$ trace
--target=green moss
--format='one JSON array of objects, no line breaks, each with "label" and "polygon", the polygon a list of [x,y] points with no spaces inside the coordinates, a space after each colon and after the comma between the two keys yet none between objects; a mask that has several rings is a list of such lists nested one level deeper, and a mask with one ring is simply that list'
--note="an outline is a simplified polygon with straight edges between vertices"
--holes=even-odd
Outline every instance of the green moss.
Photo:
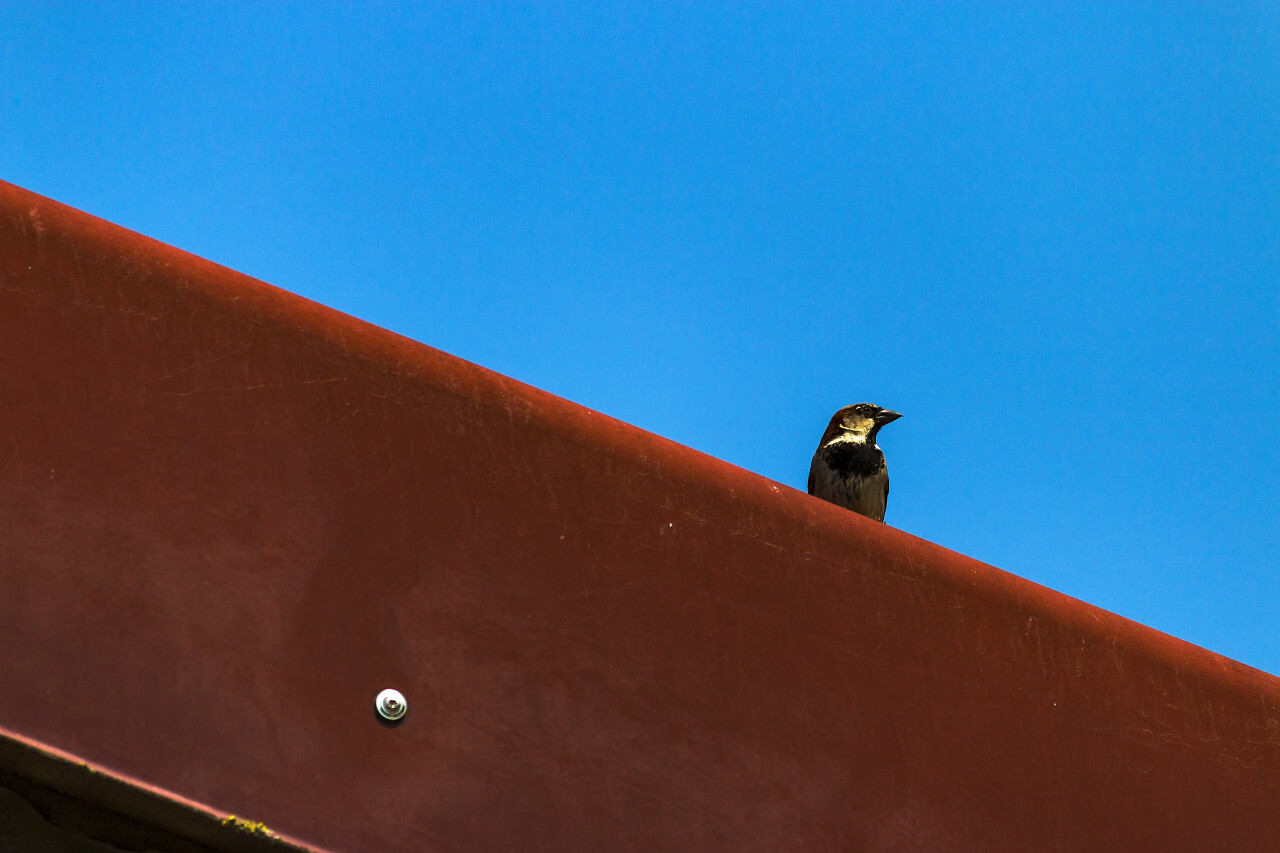
[{"label": "green moss", "polygon": [[241,831],[251,835],[263,837],[276,838],[276,834],[268,829],[264,823],[251,821],[232,815],[230,815],[221,821],[224,826],[233,826]]}]

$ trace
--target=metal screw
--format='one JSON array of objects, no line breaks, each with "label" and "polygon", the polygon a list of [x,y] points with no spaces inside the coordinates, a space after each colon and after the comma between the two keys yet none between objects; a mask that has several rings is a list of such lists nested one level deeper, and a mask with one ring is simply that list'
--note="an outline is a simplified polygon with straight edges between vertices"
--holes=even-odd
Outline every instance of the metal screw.
[{"label": "metal screw", "polygon": [[394,689],[388,688],[380,692],[376,698],[375,704],[378,714],[387,720],[392,721],[399,720],[407,713],[407,701],[401,693]]}]

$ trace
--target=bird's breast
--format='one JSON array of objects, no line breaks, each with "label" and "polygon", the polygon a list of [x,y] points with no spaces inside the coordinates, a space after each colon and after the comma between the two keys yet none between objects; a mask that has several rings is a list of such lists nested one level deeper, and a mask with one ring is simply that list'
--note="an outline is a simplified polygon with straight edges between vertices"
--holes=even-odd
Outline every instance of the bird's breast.
[{"label": "bird's breast", "polygon": [[863,442],[845,441],[833,441],[819,448],[818,452],[824,459],[826,464],[840,474],[868,477],[885,470],[885,457],[876,445]]},{"label": "bird's breast", "polygon": [[883,454],[874,446],[860,446],[843,443],[820,447],[813,457],[809,480],[810,494],[876,520],[883,521],[887,502],[888,476]]}]

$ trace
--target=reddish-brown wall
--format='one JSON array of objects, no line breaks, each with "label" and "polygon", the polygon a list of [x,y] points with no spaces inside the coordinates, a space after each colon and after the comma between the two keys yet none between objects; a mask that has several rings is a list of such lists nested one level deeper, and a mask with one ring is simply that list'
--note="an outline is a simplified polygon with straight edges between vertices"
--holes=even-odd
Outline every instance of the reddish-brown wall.
[{"label": "reddish-brown wall", "polygon": [[[3,183],[0,187],[0,726],[319,846],[345,851],[912,850],[1280,850],[1280,681],[644,432]],[[411,712],[400,727],[379,725],[371,703],[385,685],[407,694]]]}]

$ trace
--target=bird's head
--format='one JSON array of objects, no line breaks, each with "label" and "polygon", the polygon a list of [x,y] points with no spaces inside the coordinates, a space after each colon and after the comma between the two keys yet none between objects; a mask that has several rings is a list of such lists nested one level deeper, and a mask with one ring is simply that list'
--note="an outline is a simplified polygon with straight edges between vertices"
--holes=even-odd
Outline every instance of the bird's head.
[{"label": "bird's head", "polygon": [[901,417],[900,413],[869,403],[860,403],[839,409],[832,418],[823,438],[823,443],[840,436],[850,436],[857,440],[875,442],[876,436],[881,427]]}]

